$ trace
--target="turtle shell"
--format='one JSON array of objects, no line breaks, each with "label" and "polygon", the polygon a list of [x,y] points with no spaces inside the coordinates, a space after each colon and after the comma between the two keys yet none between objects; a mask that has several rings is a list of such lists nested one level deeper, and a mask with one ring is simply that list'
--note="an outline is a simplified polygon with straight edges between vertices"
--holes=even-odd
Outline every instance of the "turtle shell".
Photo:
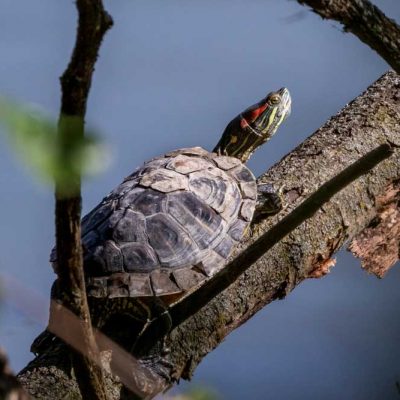
[{"label": "turtle shell", "polygon": [[[256,181],[250,170],[236,158],[216,155],[199,147],[177,150],[148,162],[129,176],[117,187],[93,210],[82,219],[82,242],[88,295],[95,297],[128,297],[159,296],[177,294],[191,290],[223,267],[234,246],[241,238],[253,215],[257,193]],[[55,251],[52,251],[51,261],[56,264]]]}]

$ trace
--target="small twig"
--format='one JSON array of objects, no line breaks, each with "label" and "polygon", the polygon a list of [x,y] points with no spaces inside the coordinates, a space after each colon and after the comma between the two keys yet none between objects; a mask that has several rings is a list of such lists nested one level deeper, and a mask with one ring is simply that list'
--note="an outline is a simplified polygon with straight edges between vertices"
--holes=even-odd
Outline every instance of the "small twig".
[{"label": "small twig", "polygon": [[[90,316],[86,296],[84,280],[81,241],[81,229],[80,225],[81,213],[80,175],[78,172],[74,178],[74,182],[67,196],[60,182],[56,182],[55,194],[56,200],[56,227],[57,269],[60,285],[63,291],[63,297],[64,305],[68,307],[82,320],[81,332],[81,340],[87,348],[91,357],[83,357],[78,353],[74,353],[73,363],[82,397],[86,399],[106,399],[101,370],[90,360],[99,356],[91,327]],[[58,137],[61,144],[62,152],[61,157],[66,156],[73,146],[77,142],[84,136],[84,118],[86,111],[86,106],[95,64],[103,37],[112,24],[112,20],[103,7],[102,1],[78,0],[76,3],[79,16],[76,41],[70,63],[61,78],[62,95]],[[57,312],[57,307],[52,308]]]},{"label": "small twig", "polygon": [[343,24],[345,30],[352,33],[378,53],[395,70],[400,74],[400,28],[393,19],[388,18],[380,9],[367,0],[297,0],[301,4],[305,4],[312,8],[312,10],[323,18],[336,20]]}]

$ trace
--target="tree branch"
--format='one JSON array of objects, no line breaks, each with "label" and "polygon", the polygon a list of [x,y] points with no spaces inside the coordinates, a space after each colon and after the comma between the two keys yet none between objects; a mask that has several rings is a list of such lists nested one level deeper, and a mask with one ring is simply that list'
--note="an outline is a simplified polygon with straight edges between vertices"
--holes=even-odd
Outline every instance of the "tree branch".
[{"label": "tree branch", "polygon": [[319,14],[322,18],[335,20],[343,24],[345,30],[352,33],[378,53],[395,70],[400,74],[400,28],[393,19],[388,18],[380,9],[367,0],[297,0],[301,4],[310,6],[315,13]]},{"label": "tree branch", "polygon": [[[283,185],[286,193],[285,199],[288,206],[285,212],[258,224],[253,229],[259,234],[246,239],[235,252],[233,261],[217,277],[218,284],[214,284],[214,278],[169,311],[177,326],[168,337],[168,347],[172,349],[172,359],[179,372],[178,376],[189,378],[197,365],[206,354],[217,346],[227,334],[245,322],[260,309],[273,300],[284,297],[298,284],[306,278],[319,276],[332,261],[331,257],[345,242],[366,227],[379,211],[376,199],[386,193],[388,186],[400,179],[400,103],[398,99],[400,77],[390,71],[336,116],[332,118],[313,135],[260,178],[261,182],[271,182],[277,186]],[[343,187],[348,183],[347,178],[365,161],[369,158],[377,162],[372,150],[380,143],[392,143],[394,153],[391,158],[381,163],[369,173],[361,177],[333,197],[322,209],[275,245],[274,235],[282,237],[295,225],[304,218],[303,212],[311,214],[322,202],[324,196],[329,197],[337,184]],[[197,312],[203,301],[202,296],[208,297],[208,288],[216,296]],[[239,273],[235,268],[245,271],[237,280]],[[220,294],[219,285],[224,286],[225,290]],[[313,204],[317,197],[320,204]],[[261,251],[262,257],[256,261]],[[252,263],[249,269],[246,263]]]},{"label": "tree branch", "polygon": [[[106,399],[102,381],[102,371],[90,360],[97,357],[98,352],[91,327],[90,316],[86,296],[83,269],[81,242],[81,229],[80,225],[81,215],[80,173],[76,172],[67,194],[63,182],[56,182],[55,194],[56,202],[55,212],[56,216],[57,273],[59,278],[59,286],[64,305],[72,310],[82,320],[80,336],[91,357],[85,358],[75,351],[73,357],[73,364],[82,396],[88,399]],[[76,41],[70,63],[61,78],[62,95],[58,138],[61,144],[61,157],[67,160],[70,153],[82,139],[84,135],[84,120],[88,95],[90,88],[95,64],[103,37],[112,24],[111,18],[104,9],[101,0],[92,1],[88,0],[77,0],[76,4],[79,16]],[[58,309],[57,305],[51,308],[49,329],[52,330]],[[68,330],[68,325],[63,327]]]},{"label": "tree branch", "polygon": [[[377,213],[376,198],[384,194],[388,185],[400,178],[400,151],[396,147],[392,157],[382,162],[369,173],[359,178],[333,197],[322,209],[275,245],[235,281],[200,310],[171,331],[166,340],[171,352],[171,359],[176,368],[178,377],[189,378],[202,358],[219,344],[227,334],[239,326],[272,300],[282,298],[304,279],[315,276],[329,264],[331,256],[349,239],[366,227]],[[398,99],[400,77],[389,71],[363,94],[332,118],[311,137],[263,175],[260,180],[284,187],[286,209],[277,215],[254,226],[255,237],[246,237],[234,254],[239,254],[251,245],[254,241],[297,207],[320,187],[334,177],[340,171],[353,164],[380,144],[389,142],[395,147],[400,145],[400,105]],[[61,399],[61,394],[66,386],[73,387],[74,379],[62,370],[63,356],[62,350],[54,351],[44,354],[27,366],[20,374],[20,378],[26,388],[37,392],[38,383],[46,383],[48,373],[58,376],[51,394],[55,400]],[[107,387],[113,394],[112,399],[120,399],[120,391],[115,387]],[[171,313],[179,314],[172,306]],[[163,388],[167,388],[169,383],[165,382]]]},{"label": "tree branch", "polygon": [[19,400],[29,400],[30,398],[26,392],[25,392],[20,383],[14,375],[9,366],[7,357],[4,351],[0,347],[0,399]]},{"label": "tree branch", "polygon": [[[320,187],[297,207],[268,230],[262,234],[236,257],[227,264],[224,269],[219,272],[192,294],[187,296],[171,308],[170,315],[172,322],[172,328],[177,327],[193,315],[232,284],[267,252],[287,235],[312,216],[336,194],[356,179],[365,174],[385,159],[393,155],[393,150],[390,144],[386,143],[379,146],[366,154]],[[142,340],[153,343],[162,338],[162,320],[156,319],[148,327]]]},{"label": "tree branch", "polygon": [[389,144],[383,144],[371,151],[324,184],[292,211],[259,237],[245,249],[234,259],[219,273],[192,295],[187,297],[176,305],[171,312],[171,316],[173,320],[173,325],[177,326],[193,315],[231,284],[253,264],[257,262],[262,256],[287,235],[312,216],[337,193],[343,189],[353,181],[368,172],[382,161],[392,155],[393,150]]}]

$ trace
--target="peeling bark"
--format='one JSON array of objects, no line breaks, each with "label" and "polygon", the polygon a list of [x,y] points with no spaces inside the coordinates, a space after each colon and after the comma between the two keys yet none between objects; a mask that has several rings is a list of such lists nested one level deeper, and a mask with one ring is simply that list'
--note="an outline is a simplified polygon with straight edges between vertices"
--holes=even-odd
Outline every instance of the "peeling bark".
[{"label": "peeling bark", "polygon": [[400,257],[400,180],[390,184],[382,196],[378,196],[376,200],[377,208],[377,214],[370,224],[353,239],[348,249],[358,258],[361,259],[362,267],[368,272],[374,274],[379,278],[383,278],[386,273],[397,261]]},{"label": "peeling bark", "polygon": [[[190,378],[199,362],[210,352],[233,330],[242,324],[269,302],[284,297],[297,285],[307,278],[323,273],[331,262],[332,255],[372,221],[379,212],[377,199],[385,193],[388,186],[400,178],[400,150],[395,146],[400,146],[400,77],[392,72],[388,72],[365,92],[332,118],[308,139],[259,178],[260,182],[269,182],[278,186],[283,185],[286,207],[284,211],[254,226],[254,235],[243,240],[233,258],[298,206],[321,186],[347,167],[381,144],[389,142],[396,148],[392,156],[339,192],[313,216],[278,243],[254,264],[232,284],[200,310],[171,331],[166,340],[171,352],[170,357],[177,370],[177,375],[185,379]],[[68,386],[71,398],[80,398],[74,380],[61,349],[38,357],[23,370],[19,376],[27,390],[39,399],[51,398],[56,400],[63,398]],[[117,384],[111,382],[108,386],[110,399],[120,399],[121,395]],[[163,389],[168,388],[170,384],[165,381]],[[49,375],[54,378],[49,385]],[[46,386],[46,393],[40,390]]]}]

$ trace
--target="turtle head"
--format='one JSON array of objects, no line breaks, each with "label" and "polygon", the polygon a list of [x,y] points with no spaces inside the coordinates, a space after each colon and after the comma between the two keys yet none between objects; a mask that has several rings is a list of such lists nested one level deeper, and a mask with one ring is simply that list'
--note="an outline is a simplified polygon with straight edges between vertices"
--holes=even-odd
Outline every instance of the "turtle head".
[{"label": "turtle head", "polygon": [[265,98],[248,108],[231,121],[226,128],[221,138],[214,151],[222,155],[232,156],[238,158],[243,162],[246,162],[257,148],[271,138],[281,124],[290,113],[291,109],[291,96],[287,88],[282,88],[277,91],[269,93]]}]

